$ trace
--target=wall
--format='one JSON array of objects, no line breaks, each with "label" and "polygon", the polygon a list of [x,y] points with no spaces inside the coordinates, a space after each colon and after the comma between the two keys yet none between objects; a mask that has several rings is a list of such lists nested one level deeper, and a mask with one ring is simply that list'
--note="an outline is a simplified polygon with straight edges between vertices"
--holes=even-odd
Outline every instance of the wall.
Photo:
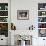
[{"label": "wall", "polygon": [[[31,24],[35,25],[35,28],[37,24],[34,23],[37,23],[37,1],[35,4],[35,1],[26,0],[28,1],[25,0],[21,1],[23,0],[18,0],[20,1],[16,0],[13,2],[12,0],[11,9],[12,11],[11,12],[12,18],[11,16],[12,23],[13,21],[16,26],[16,29],[19,30],[28,30],[29,28],[29,26],[33,25]],[[29,10],[29,20],[17,20],[17,10]],[[15,3],[14,4],[14,2],[15,2]],[[32,2],[33,2],[33,3],[32,4]],[[35,20],[35,18],[36,18],[36,19]]]},{"label": "wall", "polygon": [[[11,0],[11,22],[15,24],[16,25],[16,29],[19,30],[28,30],[29,28],[30,25],[31,27],[32,23],[35,27],[36,30],[38,26],[37,24],[38,22],[37,14],[38,16],[38,3],[43,2],[45,2],[46,0]],[[17,10],[29,10],[29,20],[17,20]]]},{"label": "wall", "polygon": [[[19,33],[19,30],[24,30],[22,31],[28,30],[29,26],[31,26],[33,24],[35,26],[35,30],[36,34],[35,34],[33,40],[32,38],[33,42],[33,46],[40,46],[41,43],[42,45],[43,46],[44,46],[43,42],[43,38],[38,37],[40,38],[36,37],[35,36],[38,36],[38,29],[37,31],[38,23],[38,17],[37,19],[38,13],[38,3],[45,3],[46,1],[46,0],[11,0],[11,22],[15,24],[16,26],[16,30],[17,28],[16,33],[18,31]],[[17,10],[29,10],[29,20],[17,20]],[[33,32],[33,34],[34,34],[34,33]],[[39,43],[39,44],[38,45],[38,43]]]}]

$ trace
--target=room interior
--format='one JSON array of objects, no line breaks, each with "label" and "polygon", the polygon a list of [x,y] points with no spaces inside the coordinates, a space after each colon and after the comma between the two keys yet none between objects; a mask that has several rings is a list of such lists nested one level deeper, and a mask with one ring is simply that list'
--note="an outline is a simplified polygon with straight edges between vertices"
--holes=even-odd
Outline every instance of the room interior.
[{"label": "room interior", "polygon": [[0,0],[0,46],[46,46],[46,0]]}]

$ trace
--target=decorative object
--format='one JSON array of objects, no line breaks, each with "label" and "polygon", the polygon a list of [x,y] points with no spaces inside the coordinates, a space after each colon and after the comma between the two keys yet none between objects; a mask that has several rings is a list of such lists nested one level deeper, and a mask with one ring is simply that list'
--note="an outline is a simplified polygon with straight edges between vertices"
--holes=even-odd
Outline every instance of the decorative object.
[{"label": "decorative object", "polygon": [[25,46],[25,41],[23,40],[21,40],[21,46]]},{"label": "decorative object", "polygon": [[28,39],[30,37],[26,35],[20,35],[21,39],[24,40]]},{"label": "decorative object", "polygon": [[8,17],[0,17],[0,22],[8,22]]},{"label": "decorative object", "polygon": [[46,37],[46,29],[39,29],[39,37]]},{"label": "decorative object", "polygon": [[17,34],[15,37],[17,41],[18,42],[15,41],[16,44],[17,42],[17,45],[23,46],[30,45],[28,46],[32,45],[32,36],[30,35],[21,35]]},{"label": "decorative object", "polygon": [[42,12],[42,15],[45,15],[45,12]]},{"label": "decorative object", "polygon": [[38,11],[38,16],[46,16],[46,11]]},{"label": "decorative object", "polygon": [[5,6],[5,10],[8,10],[8,6]]},{"label": "decorative object", "polygon": [[35,27],[33,25],[29,27],[29,30],[34,30]]},{"label": "decorative object", "polygon": [[[19,35],[22,40],[25,41],[25,45],[27,43],[27,45],[29,41],[29,45],[32,45],[32,36],[28,35]],[[26,42],[26,41],[27,41],[28,42]]]},{"label": "decorative object", "polygon": [[11,24],[11,30],[16,30],[16,26],[12,23]]},{"label": "decorative object", "polygon": [[0,5],[0,9],[1,11],[1,7]]},{"label": "decorative object", "polygon": [[28,20],[29,18],[29,10],[17,10],[17,19],[20,20]]},{"label": "decorative object", "polygon": [[[8,15],[9,14],[8,11],[10,10],[7,10],[8,6],[8,3],[0,3],[0,35],[7,37],[8,37],[8,36],[9,24],[8,23],[10,22],[6,21],[10,19]],[[6,6],[6,7],[5,8],[5,6]],[[3,39],[2,38],[2,40],[3,40]]]},{"label": "decorative object", "polygon": [[44,10],[44,8],[40,8],[40,10]]},{"label": "decorative object", "polygon": [[46,17],[38,17],[38,22],[46,22]]},{"label": "decorative object", "polygon": [[0,16],[8,16],[8,11],[0,11]]},{"label": "decorative object", "polygon": [[46,23],[38,23],[38,28],[46,28]]},{"label": "decorative object", "polygon": [[8,23],[0,23],[0,35],[5,35],[5,37],[8,37]]},{"label": "decorative object", "polygon": [[38,3],[38,30],[39,34],[38,32],[39,36],[40,37],[46,37],[46,3]]},{"label": "decorative object", "polygon": [[45,10],[46,8],[46,3],[38,3],[38,10]]},{"label": "decorative object", "polygon": [[42,16],[46,16],[46,11],[42,11],[41,14],[42,12]]}]

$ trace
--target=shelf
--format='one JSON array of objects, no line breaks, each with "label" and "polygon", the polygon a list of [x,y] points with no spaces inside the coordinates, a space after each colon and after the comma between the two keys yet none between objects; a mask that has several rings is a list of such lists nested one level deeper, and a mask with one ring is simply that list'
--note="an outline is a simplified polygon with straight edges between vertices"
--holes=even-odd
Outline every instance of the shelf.
[{"label": "shelf", "polygon": [[37,22],[40,23],[46,23],[46,22]]},{"label": "shelf", "polygon": [[40,17],[46,17],[46,15],[42,16],[37,16]]},{"label": "shelf", "polygon": [[40,11],[46,11],[46,10],[37,10]]},{"label": "shelf", "polygon": [[37,28],[40,29],[46,29],[46,28]]},{"label": "shelf", "polygon": [[7,22],[0,22],[1,23],[9,23]]},{"label": "shelf", "polygon": [[7,10],[0,10],[1,11],[9,11]]},{"label": "shelf", "polygon": [[9,17],[7,16],[0,16],[1,17]]},{"label": "shelf", "polygon": [[1,32],[0,30],[0,35],[5,35],[5,37],[8,37],[8,22],[9,24],[8,19],[8,3],[0,3],[0,28]]},{"label": "shelf", "polygon": [[46,3],[38,3],[38,36],[41,37],[46,37]]}]

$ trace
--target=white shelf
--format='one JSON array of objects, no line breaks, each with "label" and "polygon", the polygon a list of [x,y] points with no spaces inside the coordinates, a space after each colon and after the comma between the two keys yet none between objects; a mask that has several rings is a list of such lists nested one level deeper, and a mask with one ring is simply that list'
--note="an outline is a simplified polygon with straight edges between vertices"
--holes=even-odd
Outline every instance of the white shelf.
[{"label": "white shelf", "polygon": [[1,17],[9,17],[7,16],[0,16]]},{"label": "white shelf", "polygon": [[46,11],[46,10],[37,10],[40,11]]},{"label": "white shelf", "polygon": [[46,23],[46,22],[37,22],[40,23]]},{"label": "white shelf", "polygon": [[0,22],[1,23],[9,23],[7,22]]},{"label": "white shelf", "polygon": [[46,28],[37,28],[40,29],[46,29]]},{"label": "white shelf", "polygon": [[40,17],[46,17],[46,15],[42,16],[37,16]]},{"label": "white shelf", "polygon": [[7,10],[0,10],[1,11],[9,11]]}]

